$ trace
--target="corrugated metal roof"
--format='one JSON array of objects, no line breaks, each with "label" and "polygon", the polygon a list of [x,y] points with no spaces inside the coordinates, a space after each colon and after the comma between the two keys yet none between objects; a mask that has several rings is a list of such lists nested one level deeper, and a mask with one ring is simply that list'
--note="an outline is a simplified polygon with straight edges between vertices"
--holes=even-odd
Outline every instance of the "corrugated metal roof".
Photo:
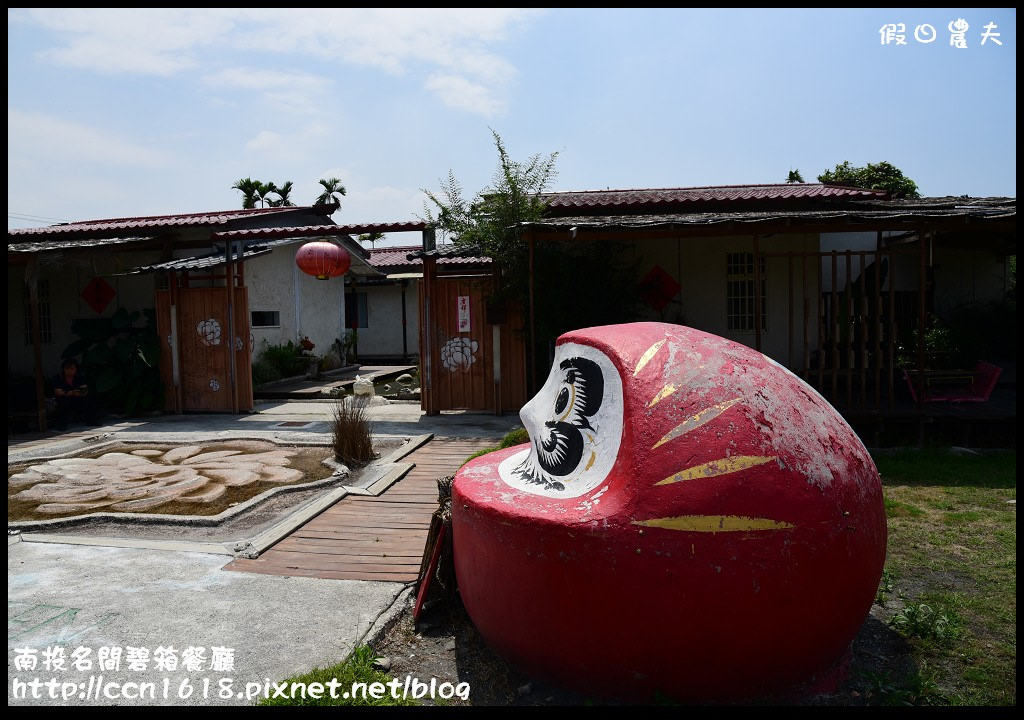
[{"label": "corrugated metal roof", "polygon": [[396,232],[405,232],[422,231],[427,228],[427,224],[422,221],[405,221],[403,222],[381,223],[346,225],[338,225],[351,234],[357,235],[364,234]]},{"label": "corrugated metal roof", "polygon": [[10,243],[7,248],[9,253],[32,253],[70,249],[81,249],[95,247],[115,246],[125,244],[135,244],[156,239],[156,236],[130,236],[126,237],[100,238],[85,238],[32,242]]},{"label": "corrugated metal roof", "polygon": [[[121,274],[127,275],[132,274],[140,274],[164,271],[188,271],[208,269],[222,265],[226,263],[225,252],[215,252],[206,255],[186,258],[182,258],[150,265],[138,266]],[[271,248],[250,249],[245,250],[241,256],[244,260],[270,253]],[[238,261],[238,252],[231,252],[232,261]]]},{"label": "corrugated metal roof", "polygon": [[351,234],[339,226],[333,225],[307,226],[261,228],[216,232],[211,234],[211,240],[217,242],[242,242],[247,245],[256,245],[270,247],[318,238],[331,238],[341,243],[352,253],[367,260],[369,253],[351,237]]},{"label": "corrugated metal roof", "polygon": [[[154,264],[135,267],[121,274],[133,274],[166,271],[202,270],[217,267],[226,263],[226,251],[222,249],[200,255],[181,258]],[[348,234],[333,238],[348,251],[352,257],[352,265],[348,271],[353,275],[363,277],[384,277],[384,274],[368,262],[369,253],[359,246]],[[297,243],[309,238],[289,236],[246,244],[241,259],[246,260],[270,253],[275,248]],[[232,262],[238,259],[237,247],[230,247]],[[223,240],[228,233],[218,233],[218,239]],[[235,242],[234,245],[244,244]]]}]

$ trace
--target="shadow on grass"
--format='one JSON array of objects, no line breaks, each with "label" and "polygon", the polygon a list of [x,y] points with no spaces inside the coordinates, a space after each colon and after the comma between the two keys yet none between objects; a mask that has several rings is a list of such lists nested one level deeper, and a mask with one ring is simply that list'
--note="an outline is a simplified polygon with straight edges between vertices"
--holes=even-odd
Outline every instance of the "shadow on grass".
[{"label": "shadow on grass", "polygon": [[884,486],[924,486],[947,487],[1016,488],[1016,450],[989,450],[981,451],[944,448],[932,448],[918,449],[902,448],[890,450],[876,450],[871,453],[879,470]]}]

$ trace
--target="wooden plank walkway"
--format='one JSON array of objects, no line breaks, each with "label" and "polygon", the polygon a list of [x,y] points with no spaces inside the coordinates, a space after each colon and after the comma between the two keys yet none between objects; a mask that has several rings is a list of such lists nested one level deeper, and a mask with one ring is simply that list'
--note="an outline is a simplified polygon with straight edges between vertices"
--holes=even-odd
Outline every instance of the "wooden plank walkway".
[{"label": "wooden plank walkway", "polygon": [[417,579],[432,514],[438,507],[437,480],[453,474],[467,457],[480,450],[498,444],[494,439],[435,437],[402,460],[416,464],[410,472],[379,496],[349,495],[305,524],[254,559],[236,558],[223,569],[278,575],[398,582],[412,582]]}]

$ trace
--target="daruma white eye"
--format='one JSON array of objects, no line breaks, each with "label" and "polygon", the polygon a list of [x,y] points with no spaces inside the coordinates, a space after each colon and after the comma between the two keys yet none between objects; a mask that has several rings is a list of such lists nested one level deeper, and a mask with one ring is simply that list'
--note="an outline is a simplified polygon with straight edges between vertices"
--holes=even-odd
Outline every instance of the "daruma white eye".
[{"label": "daruma white eye", "polygon": [[498,468],[502,479],[513,487],[535,494],[561,498],[578,497],[603,483],[616,459],[621,440],[623,404],[621,378],[618,370],[608,357],[595,348],[581,344],[568,343],[558,346],[551,372],[545,384],[520,414],[531,439],[531,447],[506,459]]}]

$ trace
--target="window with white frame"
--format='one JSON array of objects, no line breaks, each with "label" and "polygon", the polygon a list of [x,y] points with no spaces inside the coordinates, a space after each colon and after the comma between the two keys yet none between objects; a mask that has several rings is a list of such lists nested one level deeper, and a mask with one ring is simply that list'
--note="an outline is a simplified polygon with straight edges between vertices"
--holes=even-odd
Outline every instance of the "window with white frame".
[{"label": "window with white frame", "polygon": [[280,327],[280,315],[279,311],[261,311],[255,310],[251,312],[251,327],[255,328],[262,327]]},{"label": "window with white frame", "polygon": [[[754,254],[750,252],[727,253],[727,330],[738,332],[753,332],[755,328],[755,287]],[[767,330],[766,317],[767,300],[765,262],[762,256],[759,269],[760,277],[760,322],[762,331]]]}]

